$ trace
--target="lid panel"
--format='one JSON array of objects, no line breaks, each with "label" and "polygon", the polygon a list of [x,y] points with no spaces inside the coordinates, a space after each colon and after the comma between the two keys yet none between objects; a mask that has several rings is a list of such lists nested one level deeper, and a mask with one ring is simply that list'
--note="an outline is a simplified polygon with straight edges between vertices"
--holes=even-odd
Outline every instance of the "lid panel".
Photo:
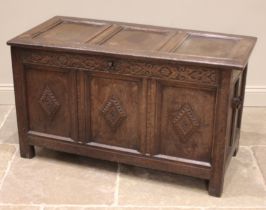
[{"label": "lid panel", "polygon": [[85,43],[98,33],[106,28],[108,26],[105,24],[96,24],[90,23],[92,24],[80,23],[62,22],[50,28],[44,32],[43,32],[33,38],[36,39],[40,41],[49,41],[53,40],[54,41],[59,41],[73,43]]},{"label": "lid panel", "polygon": [[192,55],[199,56],[215,57],[216,58],[227,59],[232,58],[232,53],[234,49],[239,41],[239,39],[231,39],[223,37],[204,36],[200,35],[191,35],[186,39],[185,39],[183,43],[174,51],[176,53]]},{"label": "lid panel", "polygon": [[149,30],[127,27],[123,27],[123,28],[103,43],[101,44],[104,46],[119,49],[140,50],[154,50],[158,49],[161,45],[165,43],[173,33],[172,31],[154,30]]}]

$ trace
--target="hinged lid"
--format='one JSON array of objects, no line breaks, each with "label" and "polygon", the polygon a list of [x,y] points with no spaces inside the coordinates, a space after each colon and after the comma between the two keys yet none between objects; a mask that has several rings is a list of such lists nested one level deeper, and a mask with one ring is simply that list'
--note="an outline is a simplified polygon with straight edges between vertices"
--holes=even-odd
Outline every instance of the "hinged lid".
[{"label": "hinged lid", "polygon": [[115,22],[76,18],[64,17],[55,17],[11,40],[7,43],[10,45],[26,47],[42,48],[45,47],[70,51],[95,52],[102,53],[123,55],[148,58],[161,59],[184,62],[195,63],[240,69],[244,68],[247,62],[249,56],[256,42],[256,38],[252,37],[195,31],[143,25]]}]

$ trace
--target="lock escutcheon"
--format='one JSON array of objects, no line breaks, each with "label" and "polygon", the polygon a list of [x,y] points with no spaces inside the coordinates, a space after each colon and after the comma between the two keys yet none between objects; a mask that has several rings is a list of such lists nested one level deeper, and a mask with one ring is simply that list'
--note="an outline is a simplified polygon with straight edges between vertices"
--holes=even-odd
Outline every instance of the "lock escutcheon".
[{"label": "lock escutcheon", "polygon": [[115,66],[114,65],[114,61],[109,61],[107,62],[108,70],[113,70]]}]

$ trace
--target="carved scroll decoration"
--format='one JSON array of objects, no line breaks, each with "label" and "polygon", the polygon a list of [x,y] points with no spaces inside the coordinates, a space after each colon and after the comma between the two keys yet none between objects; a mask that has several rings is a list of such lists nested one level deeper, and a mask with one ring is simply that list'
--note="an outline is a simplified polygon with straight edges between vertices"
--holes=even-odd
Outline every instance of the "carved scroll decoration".
[{"label": "carved scroll decoration", "polygon": [[[188,82],[211,85],[218,85],[218,72],[213,69],[205,67],[199,67],[187,65],[182,65],[170,63],[168,64],[163,64],[143,62],[138,61],[117,59],[114,62],[111,73],[117,74],[121,74],[146,77],[150,77],[166,79]],[[59,67],[70,68],[77,68],[84,69],[92,71],[103,71],[110,72],[109,64],[110,60],[103,57],[92,56],[77,54],[79,55],[65,53],[43,52],[28,52],[24,54],[23,62],[26,63],[44,65]]]}]

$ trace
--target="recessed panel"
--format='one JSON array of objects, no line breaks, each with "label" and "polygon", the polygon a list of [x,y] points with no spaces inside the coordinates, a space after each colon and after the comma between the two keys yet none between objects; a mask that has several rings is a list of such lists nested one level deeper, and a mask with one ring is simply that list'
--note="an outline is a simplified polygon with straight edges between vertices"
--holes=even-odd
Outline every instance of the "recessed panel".
[{"label": "recessed panel", "polygon": [[33,131],[65,137],[72,137],[70,132],[74,130],[71,126],[71,108],[70,99],[74,96],[71,96],[69,90],[70,86],[69,79],[69,74],[65,72],[61,71],[52,71],[45,69],[37,69],[31,68],[26,70],[26,87],[29,118],[29,127],[31,131]]},{"label": "recessed panel", "polygon": [[165,42],[166,42],[170,34],[170,32],[166,31],[161,31],[143,30],[128,28],[126,28],[117,33],[105,42],[102,44],[105,46],[120,49],[144,50],[154,50],[158,48]]},{"label": "recessed panel", "polygon": [[139,80],[125,79],[121,80],[116,78],[100,76],[93,76],[88,84],[87,89],[90,93],[87,99],[87,103],[89,108],[90,124],[91,129],[87,131],[90,141],[105,145],[109,145],[131,149],[136,150],[140,150],[140,126],[141,124],[139,115],[141,106],[140,101],[140,96],[141,84]]},{"label": "recessed panel", "polygon": [[166,156],[186,159],[206,162],[210,162],[211,151],[213,135],[214,114],[215,98],[215,90],[203,90],[191,88],[169,86],[167,85],[161,85],[161,111],[158,124],[160,125],[159,130],[160,135],[159,140],[158,153]]},{"label": "recessed panel", "polygon": [[212,37],[196,35],[190,35],[182,44],[181,46],[177,48],[175,52],[177,53],[191,55],[201,56],[205,56],[221,58],[232,58],[232,54],[235,47],[239,40],[230,38],[230,39],[219,37]]},{"label": "recessed panel", "polygon": [[103,30],[106,26],[107,25],[99,24],[91,24],[79,23],[63,22],[59,24],[54,26],[48,30],[42,33],[35,38],[36,39],[51,41],[61,41],[69,43],[83,43],[89,40],[92,36],[96,35],[99,31]]}]

